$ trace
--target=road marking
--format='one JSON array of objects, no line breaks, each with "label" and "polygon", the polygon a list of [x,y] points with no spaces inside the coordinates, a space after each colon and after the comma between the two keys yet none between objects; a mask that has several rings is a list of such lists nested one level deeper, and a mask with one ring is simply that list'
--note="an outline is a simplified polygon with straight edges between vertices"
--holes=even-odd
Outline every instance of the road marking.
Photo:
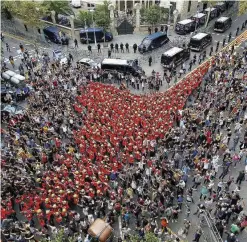
[{"label": "road marking", "polygon": [[11,47],[15,49],[17,47]]}]

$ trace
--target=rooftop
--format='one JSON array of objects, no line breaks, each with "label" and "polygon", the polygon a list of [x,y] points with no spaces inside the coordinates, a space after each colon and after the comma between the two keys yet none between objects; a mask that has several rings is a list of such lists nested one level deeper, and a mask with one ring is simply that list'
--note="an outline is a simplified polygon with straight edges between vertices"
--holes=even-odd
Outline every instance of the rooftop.
[{"label": "rooftop", "polygon": [[203,33],[199,33],[192,37],[194,39],[199,39],[199,40],[203,38],[209,34]]},{"label": "rooftop", "polygon": [[128,60],[116,59],[105,58],[102,62],[102,64],[118,65],[129,65],[129,61]]},{"label": "rooftop", "polygon": [[197,18],[201,18],[207,15],[203,13],[198,13],[192,17]]},{"label": "rooftop", "polygon": [[223,22],[227,20],[228,19],[230,18],[228,17],[219,17],[221,18],[217,19],[217,22]]},{"label": "rooftop", "polygon": [[182,48],[174,47],[170,49],[164,53],[164,55],[169,56],[173,56],[178,53],[182,51],[183,49]]},{"label": "rooftop", "polygon": [[185,25],[186,24],[193,22],[195,20],[188,19],[184,19],[186,20],[183,20],[177,23]]}]

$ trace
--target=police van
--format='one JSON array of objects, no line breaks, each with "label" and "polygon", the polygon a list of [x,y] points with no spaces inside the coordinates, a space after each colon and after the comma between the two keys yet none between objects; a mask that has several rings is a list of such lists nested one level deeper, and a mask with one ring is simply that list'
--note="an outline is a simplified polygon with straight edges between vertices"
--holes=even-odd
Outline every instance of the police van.
[{"label": "police van", "polygon": [[217,32],[222,32],[222,33],[224,32],[231,27],[232,23],[232,19],[229,17],[219,17],[221,18],[217,19],[214,25],[214,31]]},{"label": "police van", "polygon": [[183,20],[177,23],[175,28],[175,32],[178,34],[184,35],[189,33],[195,31],[196,24],[195,20],[190,19],[187,19]]},{"label": "police van", "polygon": [[218,8],[206,8],[205,10],[204,8],[204,13],[208,16],[209,13],[209,21],[217,17],[218,17],[219,13],[217,9]]},{"label": "police van", "polygon": [[161,63],[164,68],[168,69],[173,67],[174,65],[175,67],[177,66],[181,63],[189,59],[190,57],[190,51],[189,49],[185,49],[177,47],[174,47],[170,49],[169,50],[162,54],[161,59]]},{"label": "police van", "polygon": [[111,72],[112,71],[116,71],[124,73],[129,73],[133,75],[134,76],[141,76],[143,73],[142,67],[138,66],[138,60],[130,60],[116,59],[106,58],[102,61],[101,65],[101,69],[107,71]]},{"label": "police van", "polygon": [[198,28],[200,26],[205,24],[207,16],[205,15],[207,14],[201,13],[197,13],[197,14],[191,17],[191,19],[195,21],[196,23],[196,27]]},{"label": "police van", "polygon": [[193,50],[198,51],[202,51],[204,48],[212,43],[212,38],[211,34],[205,33],[199,33],[197,34],[192,37],[191,38],[189,44],[190,49]]},{"label": "police van", "polygon": [[144,38],[142,42],[138,47],[139,52],[142,53],[149,51],[151,51],[162,46],[168,42],[169,42],[169,38],[167,37],[167,33],[165,32],[156,32],[158,33],[154,33]]}]

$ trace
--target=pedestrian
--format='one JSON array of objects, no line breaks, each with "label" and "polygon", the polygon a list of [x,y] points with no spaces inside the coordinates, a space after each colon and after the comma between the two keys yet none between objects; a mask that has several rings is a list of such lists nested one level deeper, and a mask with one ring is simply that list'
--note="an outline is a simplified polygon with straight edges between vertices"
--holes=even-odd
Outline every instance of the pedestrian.
[{"label": "pedestrian", "polygon": [[217,41],[216,49],[215,52],[218,52],[219,44],[221,42]]},{"label": "pedestrian", "polygon": [[228,38],[228,43],[230,43],[231,39],[231,35],[232,35],[230,31]]},{"label": "pedestrian", "polygon": [[28,33],[28,29],[26,24],[24,24],[25,29]]},{"label": "pedestrian", "polygon": [[10,50],[10,47],[8,43],[6,43],[6,48],[8,52],[12,52]]},{"label": "pedestrian", "polygon": [[121,53],[124,53],[124,46],[122,42],[121,41],[120,46]]},{"label": "pedestrian", "polygon": [[130,53],[129,52],[129,44],[127,43],[125,44],[126,50],[126,52]]},{"label": "pedestrian", "polygon": [[69,53],[69,59],[72,63],[73,60],[73,57],[71,53]]},{"label": "pedestrian", "polygon": [[165,31],[167,34],[168,30],[168,25],[165,25]]},{"label": "pedestrian", "polygon": [[19,46],[22,53],[24,52],[24,47],[22,43],[21,42]]},{"label": "pedestrian", "polygon": [[98,43],[97,45],[98,53],[101,53],[101,45]]},{"label": "pedestrian", "polygon": [[116,54],[117,53],[119,53],[118,47],[119,48],[118,44],[116,42],[115,47]]},{"label": "pedestrian", "polygon": [[243,23],[241,29],[242,31],[245,27],[245,23]]},{"label": "pedestrian", "polygon": [[194,234],[194,239],[191,241],[198,242],[199,242],[200,238],[202,234],[202,229],[199,227],[196,231],[195,236]]},{"label": "pedestrian", "polygon": [[192,59],[189,63],[189,67],[188,71],[191,71],[192,69],[193,62]]},{"label": "pedestrian", "polygon": [[236,184],[240,185],[239,186],[239,188],[242,182],[245,178],[245,171],[243,170],[241,171],[240,171],[236,181]]},{"label": "pedestrian", "polygon": [[207,59],[206,58],[206,49],[203,53],[203,60]]},{"label": "pedestrian", "polygon": [[77,39],[74,40],[75,48],[78,48],[78,43]]},{"label": "pedestrian", "polygon": [[12,65],[13,69],[15,66],[13,56],[9,56],[9,60],[11,65]]},{"label": "pedestrian", "polygon": [[196,62],[196,54],[194,54],[193,59],[193,64],[197,63]]},{"label": "pedestrian", "polygon": [[148,63],[149,61],[149,66],[151,66],[152,62],[152,56],[149,56]]},{"label": "pedestrian", "polygon": [[239,26],[236,31],[236,35],[235,35],[237,38],[239,31]]},{"label": "pedestrian", "polygon": [[133,46],[134,53],[136,53],[137,48],[137,44],[135,42]]},{"label": "pedestrian", "polygon": [[2,32],[1,33],[1,41],[4,41],[4,36]]},{"label": "pedestrian", "polygon": [[88,45],[88,50],[91,55],[92,53],[92,49],[91,45]]},{"label": "pedestrian", "polygon": [[211,46],[210,50],[210,54],[209,55],[211,56],[213,52],[213,46]]},{"label": "pedestrian", "polygon": [[108,53],[108,58],[111,58],[111,50],[109,48]]},{"label": "pedestrian", "polygon": [[150,36],[151,34],[151,27],[148,27],[148,30]]},{"label": "pedestrian", "polygon": [[112,43],[111,42],[110,47],[111,52],[114,52],[114,44]]},{"label": "pedestrian", "polygon": [[224,47],[225,46],[226,38],[224,38],[223,41],[222,46]]},{"label": "pedestrian", "polygon": [[155,33],[159,32],[158,31],[158,28],[156,26],[155,28]]},{"label": "pedestrian", "polygon": [[231,45],[231,56],[233,54],[234,50],[234,45],[235,44]]}]

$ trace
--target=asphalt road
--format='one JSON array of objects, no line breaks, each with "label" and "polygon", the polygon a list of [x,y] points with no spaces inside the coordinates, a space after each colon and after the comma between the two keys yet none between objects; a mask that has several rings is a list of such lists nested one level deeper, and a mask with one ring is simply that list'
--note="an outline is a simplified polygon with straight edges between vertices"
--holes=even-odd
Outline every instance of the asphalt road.
[{"label": "asphalt road", "polygon": [[[163,75],[163,68],[160,63],[160,59],[162,54],[173,46],[173,41],[181,37],[175,33],[171,29],[169,37],[171,41],[164,46],[150,53],[143,55],[139,53],[134,54],[132,47],[134,43],[140,44],[142,40],[147,34],[120,35],[114,37],[113,43],[124,44],[128,42],[130,46],[130,53],[112,53],[112,58],[131,59],[138,59],[142,68],[143,68],[147,75],[149,76],[153,70]],[[87,51],[87,45],[79,43],[79,48],[75,50],[72,42],[69,47],[61,46],[55,44],[51,44],[46,46],[39,47],[41,54],[43,50],[48,52],[52,58],[52,51],[56,49],[61,49],[65,57],[69,52],[73,55],[75,60],[78,60],[84,57],[89,57],[93,59],[97,62],[101,62],[107,55],[108,48],[104,48],[102,43],[102,53],[97,53],[96,47],[92,43],[93,54],[89,55]],[[18,67],[20,63],[21,59],[21,55],[19,53],[19,46],[20,42],[30,51],[31,55],[35,54],[34,46],[22,40],[19,40],[6,36],[5,41],[9,43],[11,49],[11,53],[8,53],[6,50],[5,44],[2,44],[4,51],[4,59],[8,66],[13,69],[9,62],[8,59],[11,54],[14,58],[16,66],[14,70],[18,72]],[[247,14],[237,17],[233,18],[233,22],[231,28],[222,34],[210,31],[213,37],[213,41],[212,45],[215,50],[217,42],[220,41],[220,46],[219,51],[222,47],[222,42],[225,37],[227,39],[226,44],[228,40],[228,36],[231,31],[232,35],[232,40],[234,39],[237,27],[241,28],[242,24],[247,18]],[[148,66],[148,58],[151,54],[153,62],[151,67]],[[209,54],[211,45],[206,48],[207,54]],[[195,53],[199,57],[199,52],[192,52],[192,57]],[[182,36],[189,40],[190,35]],[[164,86],[161,89],[161,91],[165,90],[168,87]],[[192,67],[196,68],[198,64]],[[211,21],[209,25],[212,25]],[[189,62],[187,61],[187,67]],[[239,30],[239,35],[241,32]]]}]

